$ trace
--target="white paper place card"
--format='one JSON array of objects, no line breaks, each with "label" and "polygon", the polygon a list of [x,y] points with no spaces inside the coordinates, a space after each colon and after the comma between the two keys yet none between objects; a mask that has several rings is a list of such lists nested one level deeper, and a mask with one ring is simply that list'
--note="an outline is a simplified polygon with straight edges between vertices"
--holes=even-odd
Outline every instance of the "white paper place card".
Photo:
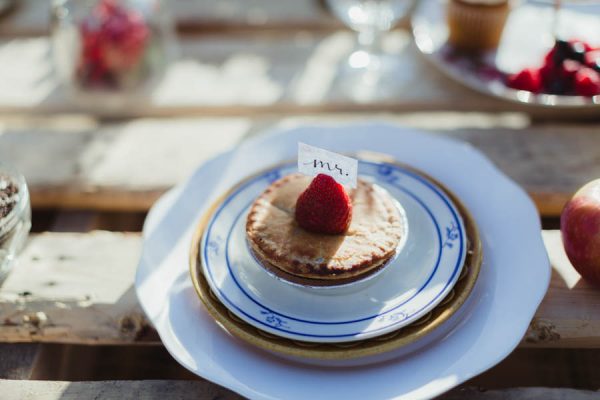
[{"label": "white paper place card", "polygon": [[356,189],[357,181],[358,160],[348,157],[316,147],[298,142],[298,166],[299,172],[309,176],[315,176],[321,173],[331,176],[339,183]]}]

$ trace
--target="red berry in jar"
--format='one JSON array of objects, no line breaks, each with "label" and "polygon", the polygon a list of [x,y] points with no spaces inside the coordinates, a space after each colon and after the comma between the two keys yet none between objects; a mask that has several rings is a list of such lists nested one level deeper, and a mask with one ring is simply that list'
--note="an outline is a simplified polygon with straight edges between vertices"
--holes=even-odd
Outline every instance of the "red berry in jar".
[{"label": "red berry in jar", "polygon": [[164,8],[163,2],[168,0],[61,0],[52,7],[53,17],[56,22],[52,26],[53,59],[56,73],[65,87],[69,87],[68,94],[84,107],[113,107],[115,100],[128,102],[138,100],[140,95],[146,95],[159,80],[165,71],[170,58],[172,42],[172,27],[169,14]]},{"label": "red berry in jar", "polygon": [[150,29],[143,16],[138,10],[127,7],[125,1],[113,0],[100,0],[86,17],[79,23],[79,31],[81,39],[81,47],[77,70],[77,77],[80,85],[84,87],[100,87],[109,88],[118,86],[141,67],[151,34]]}]

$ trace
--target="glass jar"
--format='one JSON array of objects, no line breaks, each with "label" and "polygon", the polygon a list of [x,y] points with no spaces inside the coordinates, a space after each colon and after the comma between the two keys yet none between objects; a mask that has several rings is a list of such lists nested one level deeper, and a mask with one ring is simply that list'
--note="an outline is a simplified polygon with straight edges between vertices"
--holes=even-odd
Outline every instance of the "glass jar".
[{"label": "glass jar", "polygon": [[0,164],[0,284],[3,282],[14,264],[14,259],[23,247],[31,227],[31,209],[28,189],[24,177],[8,166]]},{"label": "glass jar", "polygon": [[173,49],[173,38],[171,21],[164,11],[160,0],[54,0],[52,16],[52,47],[56,73],[69,92],[76,97],[77,104],[81,105],[80,100],[98,102],[113,103],[117,100],[146,94],[163,74]]}]

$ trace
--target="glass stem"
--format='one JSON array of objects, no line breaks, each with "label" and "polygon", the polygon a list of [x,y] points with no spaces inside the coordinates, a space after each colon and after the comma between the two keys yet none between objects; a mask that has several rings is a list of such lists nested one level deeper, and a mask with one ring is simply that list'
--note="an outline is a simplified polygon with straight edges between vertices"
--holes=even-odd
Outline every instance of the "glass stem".
[{"label": "glass stem", "polygon": [[380,45],[382,33],[379,29],[371,28],[359,31],[358,38],[359,51],[363,52],[368,57],[368,61],[365,66],[365,80],[377,80],[380,73],[381,65],[380,50]]},{"label": "glass stem", "polygon": [[561,0],[554,0],[554,15],[552,23],[552,33],[554,40],[560,39],[558,38],[559,22],[559,17],[561,6]]},{"label": "glass stem", "polygon": [[377,48],[380,40],[381,32],[376,29],[371,28],[369,29],[364,29],[358,32],[358,43],[361,49],[365,51],[370,54],[379,52]]}]

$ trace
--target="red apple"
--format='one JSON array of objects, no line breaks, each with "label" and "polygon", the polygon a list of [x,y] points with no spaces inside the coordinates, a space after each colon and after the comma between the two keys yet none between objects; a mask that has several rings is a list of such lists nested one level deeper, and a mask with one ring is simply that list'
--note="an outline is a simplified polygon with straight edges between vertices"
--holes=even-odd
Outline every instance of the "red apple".
[{"label": "red apple", "polygon": [[563,242],[566,253],[572,264],[582,277],[588,281],[600,287],[600,178],[587,184],[577,191],[573,197],[567,204],[562,213],[560,222]]}]

